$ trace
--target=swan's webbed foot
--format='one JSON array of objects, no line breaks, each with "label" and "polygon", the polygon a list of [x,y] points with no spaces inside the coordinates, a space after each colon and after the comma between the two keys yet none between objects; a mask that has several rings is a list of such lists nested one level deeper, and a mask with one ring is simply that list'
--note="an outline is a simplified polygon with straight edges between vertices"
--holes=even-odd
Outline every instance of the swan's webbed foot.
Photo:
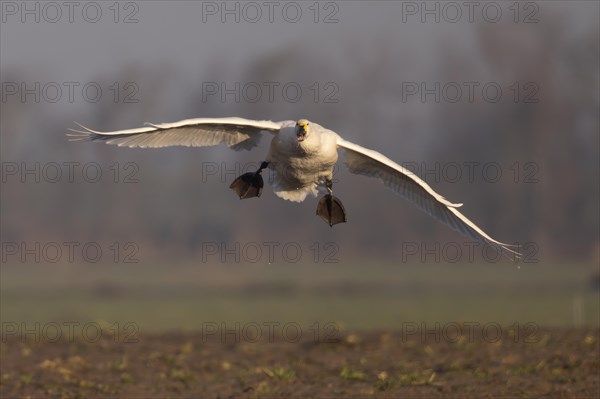
[{"label": "swan's webbed foot", "polygon": [[346,213],[343,205],[339,199],[333,196],[332,187],[332,180],[326,180],[326,186],[329,192],[319,200],[316,213],[319,216],[327,223],[331,226],[340,223],[346,223]]},{"label": "swan's webbed foot", "polygon": [[262,162],[260,168],[255,172],[248,172],[238,177],[231,183],[230,188],[242,199],[257,197],[260,197],[264,184],[261,174],[262,170],[268,166],[268,162]]}]

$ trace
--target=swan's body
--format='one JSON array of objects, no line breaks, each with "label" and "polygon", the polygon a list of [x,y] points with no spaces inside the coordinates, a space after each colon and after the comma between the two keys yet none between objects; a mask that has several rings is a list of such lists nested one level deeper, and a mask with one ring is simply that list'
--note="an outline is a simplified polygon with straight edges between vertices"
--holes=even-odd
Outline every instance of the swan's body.
[{"label": "swan's body", "polygon": [[318,187],[324,185],[327,180],[333,180],[333,169],[338,159],[337,140],[339,136],[333,132],[325,129],[318,125],[311,123],[315,130],[319,129],[320,134],[308,134],[302,142],[298,140],[295,126],[283,128],[272,140],[269,152],[266,159],[271,169],[275,172],[272,185],[276,195],[284,199],[301,203],[309,193],[316,197],[318,193]]},{"label": "swan's body", "polygon": [[75,140],[88,139],[129,147],[156,148],[175,146],[202,147],[223,144],[235,150],[249,150],[256,146],[263,131],[274,134],[266,159],[256,173],[248,173],[235,180],[231,186],[241,198],[260,197],[263,182],[259,172],[267,166],[274,171],[273,188],[276,195],[286,200],[301,202],[309,195],[317,196],[319,187],[326,187],[330,193],[321,199],[317,213],[331,225],[346,221],[343,206],[332,194],[333,169],[338,159],[338,148],[343,150],[345,163],[351,173],[379,178],[389,188],[441,222],[473,239],[498,247],[504,251],[516,254],[508,245],[493,239],[456,209],[463,205],[449,202],[413,173],[381,154],[345,140],[336,133],[308,120],[274,122],[250,120],[241,118],[198,118],[167,124],[149,124],[145,127],[111,132],[98,132],[82,126],[83,130],[73,130]]}]

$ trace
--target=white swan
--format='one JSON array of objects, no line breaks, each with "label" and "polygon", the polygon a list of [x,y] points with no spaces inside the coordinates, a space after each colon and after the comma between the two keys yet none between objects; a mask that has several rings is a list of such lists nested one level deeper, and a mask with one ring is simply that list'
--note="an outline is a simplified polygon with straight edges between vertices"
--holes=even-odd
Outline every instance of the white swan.
[{"label": "white swan", "polygon": [[340,200],[333,196],[333,170],[338,158],[338,147],[343,150],[345,163],[351,173],[379,178],[386,186],[430,215],[462,234],[518,256],[511,246],[493,239],[458,210],[462,204],[452,203],[437,193],[425,182],[408,170],[378,152],[360,146],[345,140],[336,133],[308,120],[274,122],[265,120],[260,121],[231,117],[227,118],[200,118],[162,124],[148,124],[144,127],[110,132],[95,131],[80,125],[83,130],[69,129],[75,134],[69,134],[73,140],[89,139],[127,147],[154,148],[174,146],[203,147],[223,144],[235,150],[249,150],[256,146],[263,131],[273,134],[269,153],[256,172],[247,173],[235,179],[230,187],[243,199],[260,196],[263,188],[262,170],[267,167],[274,171],[273,187],[276,195],[287,200],[301,202],[310,194],[316,197],[319,185],[325,187],[329,193],[320,199],[316,212],[331,226],[338,223],[346,222],[346,213]]}]

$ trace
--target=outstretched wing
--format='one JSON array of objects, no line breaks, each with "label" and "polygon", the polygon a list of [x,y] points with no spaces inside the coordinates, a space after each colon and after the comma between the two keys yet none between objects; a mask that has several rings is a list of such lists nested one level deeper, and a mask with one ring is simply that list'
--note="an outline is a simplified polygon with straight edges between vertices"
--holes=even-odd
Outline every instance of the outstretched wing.
[{"label": "outstretched wing", "polygon": [[380,153],[360,146],[338,137],[336,144],[344,150],[345,163],[351,173],[380,178],[386,187],[390,188],[397,194],[408,200],[433,217],[459,232],[478,241],[490,244],[515,255],[520,256],[518,252],[511,249],[511,245],[503,243],[493,239],[458,210],[462,204],[455,204],[450,202],[436,192],[425,182],[409,170],[394,162]]},{"label": "outstretched wing", "polygon": [[296,123],[292,121],[275,122],[266,120],[260,121],[252,120],[235,117],[228,118],[205,118],[189,119],[174,123],[154,124],[147,123],[145,127],[108,132],[99,132],[77,124],[84,130],[68,129],[74,134],[68,134],[72,141],[80,140],[103,141],[107,143],[120,146],[146,148],[158,148],[174,146],[203,147],[223,144],[235,150],[248,150],[257,145],[263,131],[277,133],[284,127],[292,126]]}]

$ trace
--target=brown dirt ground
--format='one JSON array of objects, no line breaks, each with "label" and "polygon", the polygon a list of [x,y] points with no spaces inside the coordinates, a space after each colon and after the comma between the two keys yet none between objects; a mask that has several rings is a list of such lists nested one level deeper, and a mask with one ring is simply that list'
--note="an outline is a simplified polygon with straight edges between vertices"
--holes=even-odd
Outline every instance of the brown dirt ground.
[{"label": "brown dirt ground", "polygon": [[304,336],[299,343],[265,339],[255,343],[216,338],[205,341],[200,333],[174,333],[140,336],[138,343],[121,343],[107,337],[96,343],[82,342],[23,342],[19,337],[3,338],[1,349],[1,374],[0,397],[5,398],[259,398],[291,397],[330,398],[405,398],[599,398],[600,394],[599,330],[595,328],[541,329],[533,340],[506,334],[497,342],[483,339],[479,333],[450,340],[416,334],[406,337],[399,331],[363,332],[342,334],[331,342],[320,342]]}]

